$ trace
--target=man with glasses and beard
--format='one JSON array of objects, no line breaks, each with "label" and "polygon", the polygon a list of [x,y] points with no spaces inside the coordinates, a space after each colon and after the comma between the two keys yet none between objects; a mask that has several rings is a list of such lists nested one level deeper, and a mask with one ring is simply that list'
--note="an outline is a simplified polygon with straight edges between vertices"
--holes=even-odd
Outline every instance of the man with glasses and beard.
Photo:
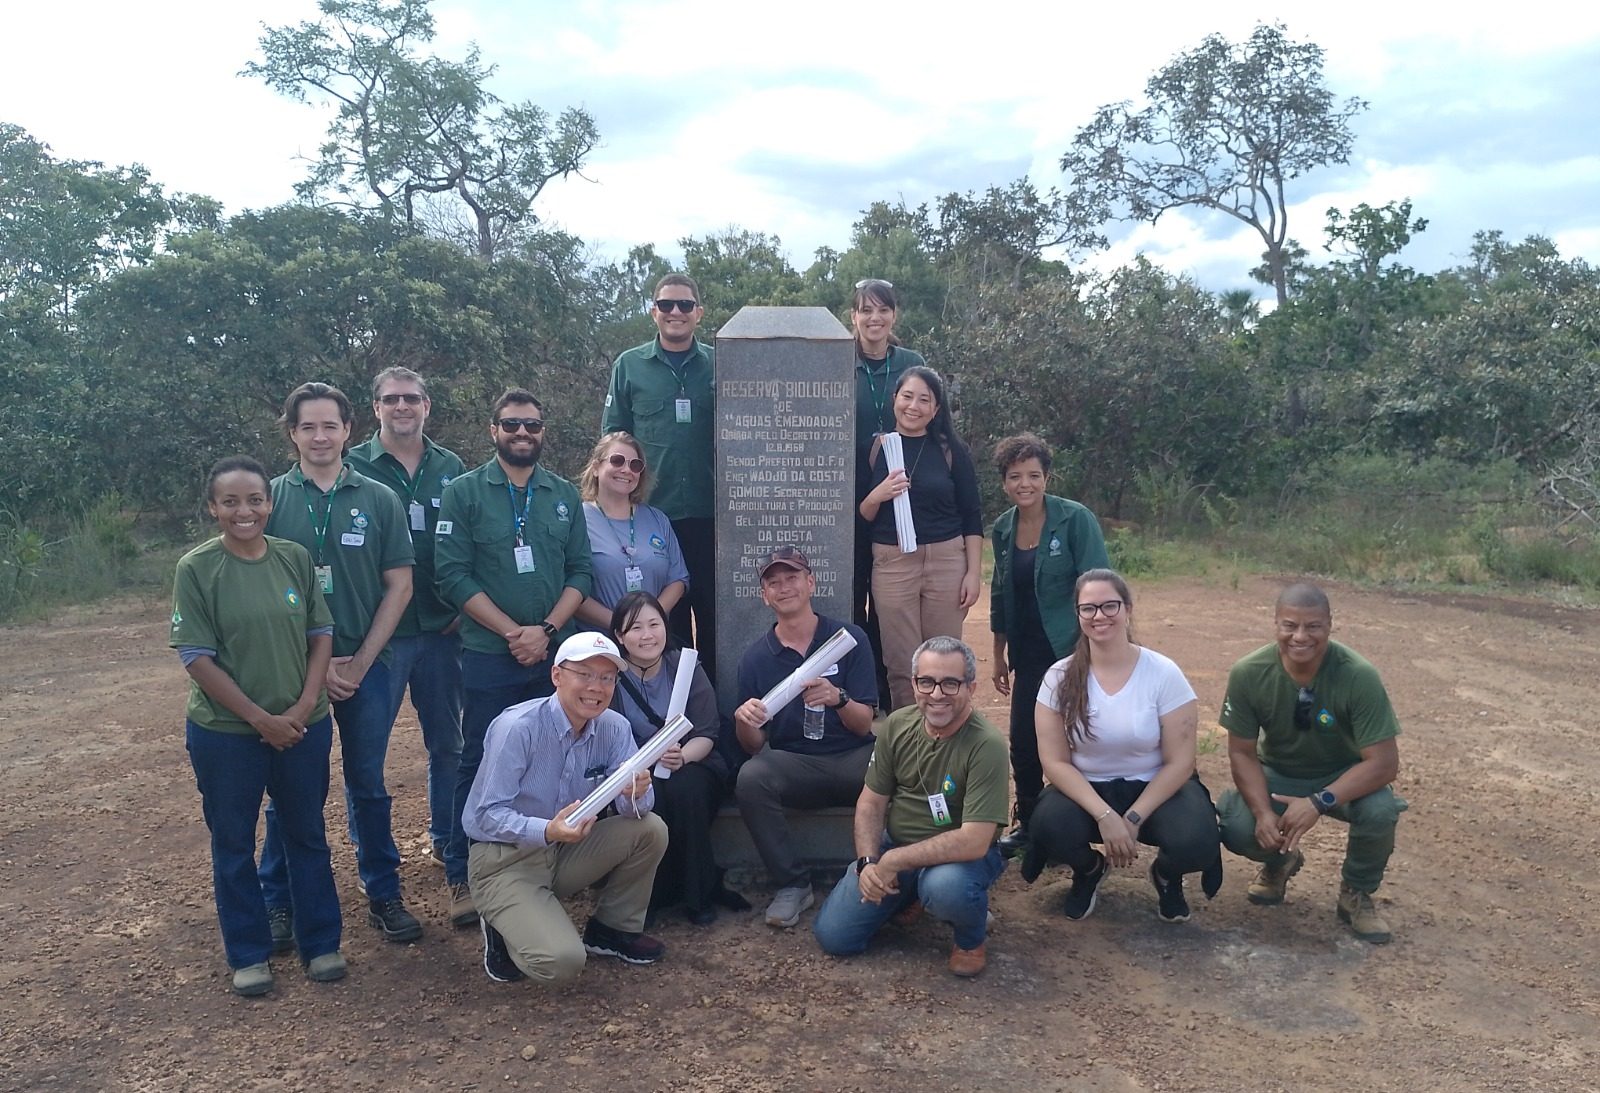
[{"label": "man with glasses and beard", "polygon": [[460,818],[483,755],[485,733],[491,721],[510,706],[552,694],[549,656],[582,600],[592,591],[591,550],[579,494],[571,483],[538,465],[545,429],[542,405],[528,390],[510,388],[494,404],[490,427],[496,457],[455,479],[445,488],[435,532],[437,585],[442,600],[462,612],[462,750],[454,790],[451,831],[445,850],[446,879],[451,891],[450,920],[457,927],[471,926],[477,916],[468,885],[468,843]]},{"label": "man with glasses and beard", "polygon": [[1393,850],[1398,816],[1407,804],[1390,788],[1398,773],[1398,721],[1374,665],[1342,644],[1331,641],[1331,609],[1327,596],[1313,584],[1297,583],[1283,590],[1275,605],[1276,640],[1241,659],[1232,667],[1219,721],[1229,734],[1229,759],[1235,786],[1218,801],[1223,844],[1232,852],[1264,864],[1246,894],[1251,903],[1269,905],[1283,902],[1288,881],[1305,863],[1299,842],[1326,815],[1350,825],[1336,912],[1358,938],[1373,943],[1389,942],[1392,931],[1371,902]]},{"label": "man with glasses and beard", "polygon": [[672,609],[670,623],[674,638],[685,647],[695,647],[707,674],[715,679],[714,418],[715,414],[713,350],[693,337],[704,313],[697,284],[688,274],[666,274],[656,285],[650,312],[659,333],[652,341],[626,351],[615,359],[599,432],[628,431],[642,444],[644,460],[656,477],[650,500],[669,517],[689,573],[687,592]]},{"label": "man with glasses and beard", "polygon": [[859,954],[887,921],[909,925],[923,910],[955,927],[948,967],[955,976],[974,977],[985,967],[989,890],[1006,866],[995,841],[1008,816],[1008,756],[1006,742],[997,729],[973,708],[977,660],[971,648],[955,637],[939,636],[924,640],[911,658],[914,704],[892,713],[882,726],[856,807],[853,836],[859,858],[845,873],[815,918],[814,932],[823,950],[838,957]]}]

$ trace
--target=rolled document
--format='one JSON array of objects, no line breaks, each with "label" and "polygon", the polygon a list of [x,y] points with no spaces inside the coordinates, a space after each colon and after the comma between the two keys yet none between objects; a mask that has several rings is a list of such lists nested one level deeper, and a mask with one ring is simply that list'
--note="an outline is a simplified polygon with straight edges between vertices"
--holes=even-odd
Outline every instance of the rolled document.
[{"label": "rolled document", "polygon": [[[893,508],[900,549],[902,553],[914,553],[917,549],[917,539],[911,510],[909,489],[893,498]],[[882,446],[888,471],[906,471],[901,435],[892,431],[884,434]]]},{"label": "rolled document", "polygon": [[657,733],[582,800],[576,810],[566,818],[565,823],[574,826],[598,814],[614,799],[621,794],[637,772],[648,769],[669,747],[687,737],[693,730],[693,724],[680,714],[668,720]]},{"label": "rolled document", "polygon": [[849,652],[856,647],[856,640],[842,627],[825,642],[792,673],[768,692],[761,700],[767,710],[769,720],[780,710],[803,692],[805,681],[819,677],[839,662]]},{"label": "rolled document", "polygon": [[[681,652],[666,714],[666,720],[670,722],[675,717],[685,715],[693,674],[698,661],[698,652],[693,649],[685,649]],[[653,771],[654,777],[668,780],[671,776],[671,771],[657,762]]]}]

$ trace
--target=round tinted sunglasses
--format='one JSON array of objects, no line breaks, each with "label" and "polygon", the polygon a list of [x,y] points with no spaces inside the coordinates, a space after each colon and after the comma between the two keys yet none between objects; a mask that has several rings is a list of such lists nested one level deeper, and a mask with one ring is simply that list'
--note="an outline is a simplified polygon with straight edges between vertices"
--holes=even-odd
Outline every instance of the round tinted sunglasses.
[{"label": "round tinted sunglasses", "polygon": [[624,467],[636,474],[642,473],[645,467],[645,461],[637,457],[631,458],[613,452],[606,461],[610,466],[618,468]]}]

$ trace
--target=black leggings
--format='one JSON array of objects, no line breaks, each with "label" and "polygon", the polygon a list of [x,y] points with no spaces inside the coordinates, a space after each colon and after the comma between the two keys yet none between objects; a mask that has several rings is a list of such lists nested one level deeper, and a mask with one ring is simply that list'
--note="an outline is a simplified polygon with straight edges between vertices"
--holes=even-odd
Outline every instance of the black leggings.
[{"label": "black leggings", "polygon": [[1031,662],[1014,650],[1007,650],[1014,670],[1010,703],[1010,719],[1009,723],[1010,757],[1014,779],[1017,820],[1031,831],[1030,819],[1044,785],[1034,716],[1038,691],[1053,660]]},{"label": "black leggings", "polygon": [[[1195,774],[1145,820],[1139,829],[1138,841],[1157,847],[1156,868],[1169,880],[1207,869],[1220,859],[1220,840],[1217,816],[1208,790]],[[1045,861],[1067,864],[1077,873],[1089,872],[1096,863],[1096,853],[1089,844],[1099,841],[1099,828],[1095,818],[1053,786],[1044,789],[1030,819],[1029,830],[1033,851]],[[1130,807],[1149,783],[1137,780],[1119,779],[1090,783],[1103,800],[1120,815]]]}]

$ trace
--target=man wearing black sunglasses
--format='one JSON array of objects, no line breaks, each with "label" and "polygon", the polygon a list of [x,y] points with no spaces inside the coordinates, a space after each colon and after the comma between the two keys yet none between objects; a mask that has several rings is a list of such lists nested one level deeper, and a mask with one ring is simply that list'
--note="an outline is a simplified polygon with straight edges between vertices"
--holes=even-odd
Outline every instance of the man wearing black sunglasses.
[{"label": "man wearing black sunglasses", "polygon": [[471,926],[478,918],[467,883],[468,841],[461,827],[461,814],[482,758],[485,734],[490,722],[509,706],[552,694],[549,658],[583,599],[592,592],[591,549],[579,493],[571,483],[539,465],[546,425],[543,407],[529,391],[513,388],[496,401],[488,428],[496,450],[495,458],[458,477],[445,488],[435,532],[437,585],[441,599],[462,612],[462,751],[454,787],[451,834],[445,849],[446,879],[451,891],[450,920],[457,927]]},{"label": "man wearing black sunglasses", "polygon": [[1398,771],[1398,721],[1375,667],[1347,647],[1331,640],[1331,607],[1323,591],[1303,582],[1284,589],[1275,606],[1276,641],[1240,659],[1231,670],[1220,721],[1229,734],[1229,759],[1235,786],[1218,800],[1223,842],[1232,852],[1264,864],[1246,896],[1257,905],[1282,903],[1288,881],[1304,864],[1300,841],[1325,815],[1350,825],[1336,914],[1359,938],[1376,944],[1391,940],[1391,930],[1372,902],[1393,851],[1397,819],[1407,805],[1391,788]]},{"label": "man wearing black sunglasses", "polygon": [[672,609],[670,623],[674,637],[682,644],[698,649],[701,665],[715,678],[715,558],[713,484],[715,402],[712,348],[696,340],[695,331],[704,315],[697,284],[688,274],[668,274],[656,284],[650,312],[659,334],[649,342],[626,351],[615,359],[599,432],[627,431],[637,438],[656,477],[650,500],[669,517],[689,572],[688,591]]}]

